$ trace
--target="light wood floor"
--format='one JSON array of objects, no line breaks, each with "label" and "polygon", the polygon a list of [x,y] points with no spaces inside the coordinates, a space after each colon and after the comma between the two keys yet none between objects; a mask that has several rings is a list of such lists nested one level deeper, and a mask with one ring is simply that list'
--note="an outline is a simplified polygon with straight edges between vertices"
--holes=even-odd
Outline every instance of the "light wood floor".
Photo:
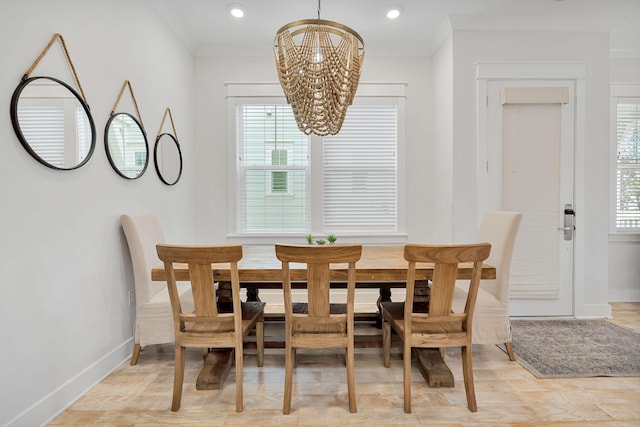
[{"label": "light wood floor", "polygon": [[[298,363],[295,377],[291,415],[282,415],[284,353],[282,349],[266,349],[264,367],[258,369],[254,350],[246,350],[244,376],[244,413],[235,413],[235,383],[233,369],[223,389],[218,391],[195,391],[195,380],[202,362],[200,351],[189,351],[181,409],[176,414],[170,411],[173,375],[173,350],[171,345],[145,347],[137,366],[123,365],[54,420],[50,425],[99,425],[122,426],[163,425],[198,426],[239,425],[265,426],[336,425],[390,426],[403,425],[460,426],[640,426],[640,378],[537,379],[516,362],[511,362],[496,345],[474,346],[474,367],[478,412],[473,414],[467,410],[459,350],[448,352],[446,359],[456,379],[455,388],[428,388],[415,365],[412,374],[413,414],[404,414],[402,400],[402,362],[400,349],[393,349],[391,369],[384,369],[382,349],[358,349],[356,355],[356,381],[358,413],[350,414],[348,407],[343,353],[338,351],[298,352]],[[640,303],[613,303],[614,321],[640,331]],[[364,325],[373,333],[380,333],[374,326]]]}]

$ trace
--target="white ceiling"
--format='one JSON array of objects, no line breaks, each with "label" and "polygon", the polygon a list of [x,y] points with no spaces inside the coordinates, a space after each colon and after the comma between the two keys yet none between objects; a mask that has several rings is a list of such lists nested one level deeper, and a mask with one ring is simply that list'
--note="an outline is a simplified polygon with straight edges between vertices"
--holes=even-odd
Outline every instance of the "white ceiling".
[{"label": "white ceiling", "polygon": [[[640,0],[322,0],[320,18],[339,22],[352,28],[364,38],[367,55],[431,55],[447,33],[448,21],[455,30],[520,30],[543,31],[587,31],[610,32],[610,43],[613,57],[640,57]],[[148,0],[158,12],[161,17],[191,51],[197,55],[272,55],[273,36],[280,27],[293,20],[317,18],[317,0]],[[240,3],[247,9],[243,19],[232,18],[226,10],[228,3]],[[404,14],[392,21],[385,17],[386,8],[393,3],[404,5]]]}]

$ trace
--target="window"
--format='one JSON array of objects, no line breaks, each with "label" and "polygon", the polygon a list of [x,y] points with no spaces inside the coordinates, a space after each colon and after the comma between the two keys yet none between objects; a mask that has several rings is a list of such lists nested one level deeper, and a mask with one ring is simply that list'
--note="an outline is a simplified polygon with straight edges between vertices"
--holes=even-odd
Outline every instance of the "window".
[{"label": "window", "polygon": [[640,98],[617,98],[616,107],[616,124],[615,128],[616,136],[616,226],[617,231],[640,231]]},{"label": "window", "polygon": [[337,135],[325,137],[323,142],[323,218],[324,230],[335,232],[345,231],[366,232],[376,231],[385,232],[397,232],[397,113],[395,105],[351,105],[341,131]]},{"label": "window", "polygon": [[310,171],[309,166],[309,137],[298,130],[291,108],[285,104],[241,104],[237,108],[238,160],[237,176],[239,200],[239,233],[295,232],[301,232],[310,228],[309,208],[310,204],[308,184]]},{"label": "window", "polygon": [[[235,178],[230,179],[230,201],[231,235],[250,236],[323,234],[396,235],[402,232],[398,187],[399,179],[398,155],[401,113],[400,98],[383,96],[357,100],[349,109],[340,134],[331,136],[306,135],[299,131],[291,108],[282,97],[264,97],[230,96],[229,109],[236,135],[236,169]],[[248,91],[242,86],[243,95]]]}]

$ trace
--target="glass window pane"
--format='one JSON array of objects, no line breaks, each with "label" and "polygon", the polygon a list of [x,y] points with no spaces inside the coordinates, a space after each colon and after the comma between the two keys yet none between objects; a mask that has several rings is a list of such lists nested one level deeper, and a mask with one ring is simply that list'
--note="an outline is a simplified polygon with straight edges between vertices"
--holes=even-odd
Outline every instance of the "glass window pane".
[{"label": "glass window pane", "polygon": [[617,187],[616,226],[619,231],[629,231],[640,229],[640,103],[618,103],[617,110],[616,132],[617,136],[617,170],[616,179]]}]

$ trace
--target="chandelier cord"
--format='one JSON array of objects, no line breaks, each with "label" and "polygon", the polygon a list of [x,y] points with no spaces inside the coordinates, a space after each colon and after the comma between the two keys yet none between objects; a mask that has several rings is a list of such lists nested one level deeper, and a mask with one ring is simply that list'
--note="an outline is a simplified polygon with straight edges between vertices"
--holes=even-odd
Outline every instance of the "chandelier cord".
[{"label": "chandelier cord", "polygon": [[322,0],[318,0],[318,5],[317,10],[318,20],[320,20],[321,4],[320,5],[321,1]]}]

